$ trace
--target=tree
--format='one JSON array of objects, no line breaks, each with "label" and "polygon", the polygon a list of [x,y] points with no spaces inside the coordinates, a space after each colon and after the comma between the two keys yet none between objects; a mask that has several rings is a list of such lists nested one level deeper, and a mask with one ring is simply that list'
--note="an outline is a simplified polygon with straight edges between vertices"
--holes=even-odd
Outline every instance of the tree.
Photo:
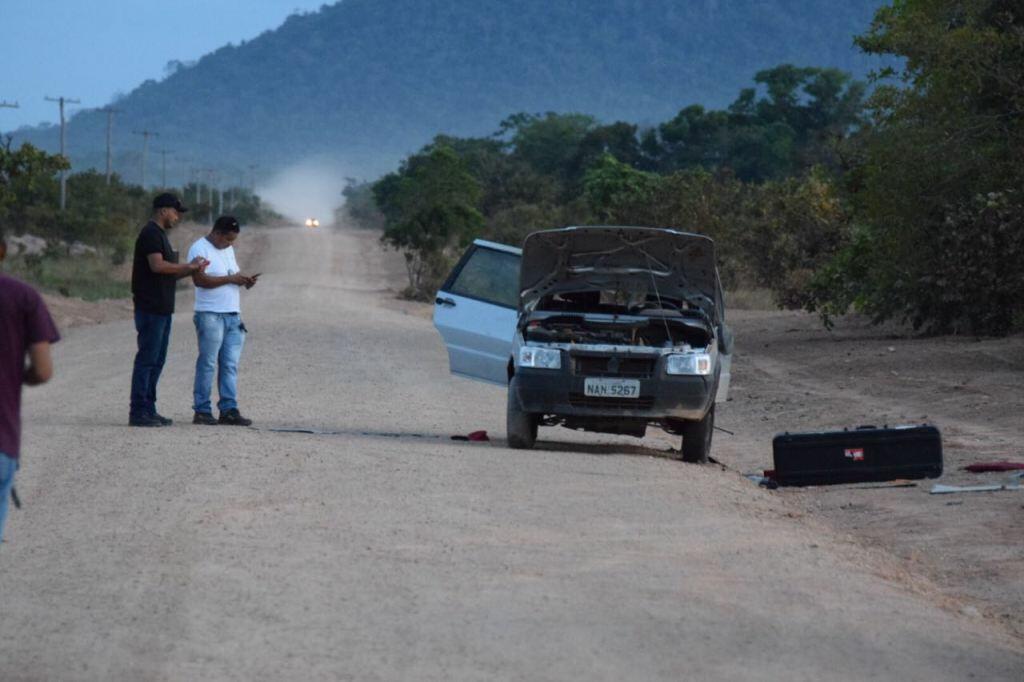
[{"label": "tree", "polygon": [[44,234],[51,234],[56,231],[56,199],[58,188],[55,174],[70,167],[67,160],[58,155],[50,155],[27,143],[16,150],[11,149],[11,140],[8,136],[0,145],[0,232],[19,232],[32,231]]},{"label": "tree", "polygon": [[481,194],[480,185],[468,171],[459,156],[449,146],[434,146],[404,161],[398,173],[389,174],[373,186],[374,197],[385,218],[385,229],[382,239],[386,244],[403,252],[406,261],[411,295],[421,296],[427,293],[424,285],[433,283],[446,267],[444,259],[446,250],[454,246],[467,244],[483,228],[484,220],[477,207]]},{"label": "tree", "polygon": [[852,305],[879,320],[897,318],[934,331],[1001,333],[1024,324],[1024,295],[1018,262],[1005,256],[1024,248],[1020,231],[1024,207],[1019,192],[1024,183],[1024,13],[1013,0],[906,0],[879,10],[869,32],[857,40],[866,52],[903,58],[903,69],[880,74],[879,85],[869,101],[873,128],[862,137],[859,163],[850,175],[858,227],[855,236],[817,280],[818,303],[811,305],[830,314]]},{"label": "tree", "polygon": [[708,111],[702,106],[692,105],[681,110],[676,117],[642,136],[641,148],[656,168],[664,172],[699,167],[712,170],[726,167],[743,181],[758,182],[800,174],[817,165],[835,165],[832,147],[859,126],[865,86],[838,69],[824,69],[783,64],[757,73],[754,81],[759,87],[745,88],[726,111]]},{"label": "tree", "polygon": [[618,160],[610,154],[606,153],[588,171],[584,180],[584,194],[591,209],[600,221],[610,224],[651,224],[647,211],[653,204],[662,178],[653,173],[638,170]]},{"label": "tree", "polygon": [[567,180],[567,170],[578,154],[580,146],[587,134],[598,125],[593,117],[582,114],[558,114],[550,112],[544,115],[518,114],[508,118],[502,123],[499,134],[510,134],[514,157],[521,159],[539,173]]}]

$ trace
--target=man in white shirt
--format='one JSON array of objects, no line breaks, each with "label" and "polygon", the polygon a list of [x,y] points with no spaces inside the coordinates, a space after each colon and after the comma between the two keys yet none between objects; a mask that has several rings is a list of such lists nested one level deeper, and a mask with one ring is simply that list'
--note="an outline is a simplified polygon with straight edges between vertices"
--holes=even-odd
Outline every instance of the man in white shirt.
[{"label": "man in white shirt", "polygon": [[[194,382],[194,424],[214,425],[219,424],[249,426],[253,422],[239,414],[237,398],[237,368],[244,342],[246,330],[240,316],[240,287],[252,288],[260,275],[242,275],[236,260],[233,245],[240,233],[240,225],[233,216],[221,216],[216,221],[210,233],[192,244],[188,253],[188,260],[201,257],[210,263],[205,270],[193,273],[192,278],[196,287],[194,323],[197,331],[199,351]],[[219,419],[212,415],[211,394],[215,369],[217,373],[219,399],[218,403]]]}]

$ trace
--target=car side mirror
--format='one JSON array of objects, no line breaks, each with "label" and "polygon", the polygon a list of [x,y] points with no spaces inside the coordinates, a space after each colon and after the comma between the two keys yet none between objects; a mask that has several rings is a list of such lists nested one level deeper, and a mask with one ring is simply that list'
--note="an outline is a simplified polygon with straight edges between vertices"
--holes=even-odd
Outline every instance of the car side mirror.
[{"label": "car side mirror", "polygon": [[731,355],[733,350],[734,337],[731,329],[723,324],[720,326],[719,343],[719,350],[722,354]]}]

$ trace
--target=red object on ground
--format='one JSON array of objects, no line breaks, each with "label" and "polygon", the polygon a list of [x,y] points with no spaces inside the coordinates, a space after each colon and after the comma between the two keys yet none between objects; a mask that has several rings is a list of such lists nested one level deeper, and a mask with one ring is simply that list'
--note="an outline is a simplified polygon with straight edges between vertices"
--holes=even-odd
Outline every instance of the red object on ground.
[{"label": "red object on ground", "polygon": [[487,430],[478,430],[480,431],[475,431],[468,434],[468,440],[473,441],[488,441],[490,440],[486,431]]},{"label": "red object on ground", "polygon": [[763,476],[767,479],[771,480],[775,480],[775,474],[776,474],[775,470],[764,470],[763,472]]},{"label": "red object on ground", "polygon": [[963,467],[963,469],[973,473],[994,472],[1003,472],[1019,470],[1024,470],[1024,463],[1004,461],[996,462],[982,462],[973,464]]}]

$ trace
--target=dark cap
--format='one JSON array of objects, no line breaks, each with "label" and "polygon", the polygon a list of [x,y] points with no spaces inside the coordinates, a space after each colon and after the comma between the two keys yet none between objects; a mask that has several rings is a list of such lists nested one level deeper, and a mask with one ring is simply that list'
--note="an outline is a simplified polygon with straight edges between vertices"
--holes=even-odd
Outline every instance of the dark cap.
[{"label": "dark cap", "polygon": [[235,217],[228,215],[218,217],[213,226],[213,231],[221,233],[234,232],[240,232],[240,225],[238,221]]},{"label": "dark cap", "polygon": [[172,208],[181,213],[187,212],[188,210],[174,193],[162,193],[155,197],[152,204],[154,210],[162,208]]}]

